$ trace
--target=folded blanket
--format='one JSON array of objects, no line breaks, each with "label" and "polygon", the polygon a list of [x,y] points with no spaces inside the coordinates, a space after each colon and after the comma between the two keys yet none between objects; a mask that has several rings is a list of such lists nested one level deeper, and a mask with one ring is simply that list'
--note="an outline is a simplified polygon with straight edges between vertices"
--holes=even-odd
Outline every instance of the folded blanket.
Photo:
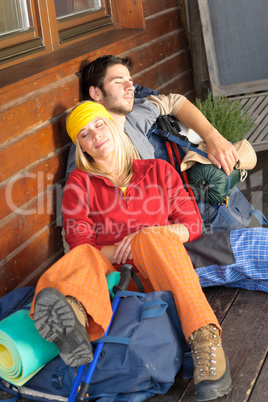
[{"label": "folded blanket", "polygon": [[52,343],[47,341],[41,337],[35,327],[34,321],[29,316],[29,310],[20,310],[4,319],[0,323],[0,377],[14,385],[20,386],[27,382],[32,377],[47,363],[59,354],[57,347]]}]

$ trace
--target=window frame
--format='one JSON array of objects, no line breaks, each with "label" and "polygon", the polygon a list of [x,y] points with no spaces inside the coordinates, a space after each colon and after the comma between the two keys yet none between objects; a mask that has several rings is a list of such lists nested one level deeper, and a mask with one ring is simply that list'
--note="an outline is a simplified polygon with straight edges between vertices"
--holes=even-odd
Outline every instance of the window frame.
[{"label": "window frame", "polygon": [[59,19],[57,19],[58,27],[58,32],[60,43],[63,44],[67,42],[73,41],[78,38],[78,39],[94,32],[94,30],[99,29],[110,26],[114,26],[116,22],[113,21],[112,16],[110,5],[108,0],[104,0],[104,7],[98,10],[81,12],[75,15],[71,16],[62,17]]},{"label": "window frame", "polygon": [[104,0],[105,9],[97,10],[90,13],[82,12],[79,16],[72,18],[65,17],[59,24],[57,20],[54,0],[29,0],[32,8],[32,16],[34,28],[26,32],[22,32],[4,39],[0,40],[0,56],[5,57],[0,62],[0,70],[27,60],[38,57],[66,47],[84,40],[92,38],[111,30],[115,30],[127,28],[132,29],[145,29],[145,23],[143,11],[143,0],[137,0]]},{"label": "window frame", "polygon": [[35,7],[34,0],[29,0],[30,5],[31,9],[32,15],[31,15],[33,26],[25,31],[13,31],[13,32],[1,35],[0,40],[0,49],[5,53],[9,53],[9,48],[13,47],[15,54],[16,48],[18,52],[23,52],[28,47],[27,45],[30,41],[33,45],[33,49],[35,47],[34,44],[36,41],[38,48],[41,44],[40,37],[41,32],[40,31],[40,22],[38,19],[38,15]]}]

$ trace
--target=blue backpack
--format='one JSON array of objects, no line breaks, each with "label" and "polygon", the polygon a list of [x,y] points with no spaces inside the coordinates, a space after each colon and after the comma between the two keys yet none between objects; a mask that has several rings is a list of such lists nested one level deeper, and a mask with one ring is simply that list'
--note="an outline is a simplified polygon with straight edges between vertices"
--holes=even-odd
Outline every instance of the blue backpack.
[{"label": "blue backpack", "polygon": [[157,394],[165,394],[174,383],[176,375],[180,369],[187,346],[181,327],[173,297],[171,291],[158,291],[145,294],[125,291],[116,293],[116,297],[122,297],[117,310],[108,335],[98,340],[104,342],[103,355],[99,360],[90,383],[88,392],[90,400],[97,400],[103,402],[114,402],[121,401],[136,402],[143,401]]},{"label": "blue backpack", "polygon": [[203,201],[198,201],[198,207],[202,217],[206,232],[212,232],[224,230],[232,231],[233,230],[247,228],[250,224],[253,217],[254,217],[263,225],[267,225],[268,223],[266,218],[260,210],[255,209],[252,205],[238,189],[236,186],[230,192],[228,204],[221,203],[213,204],[213,205]]},{"label": "blue backpack", "polygon": [[[253,216],[258,220],[261,225],[268,225],[267,219],[262,212],[254,208],[236,186],[232,188],[229,197],[229,201],[227,206],[221,202],[213,204],[203,200],[196,200],[197,206],[203,221],[204,232],[212,232],[224,230],[232,230],[245,228],[249,226]],[[160,116],[155,124],[151,128],[148,133],[148,139],[155,149],[155,158],[163,159],[171,163],[176,169],[180,175],[185,185],[189,189],[188,185],[185,181],[185,177],[180,170],[180,162],[185,155],[188,149],[196,151],[196,145],[191,143],[185,136],[180,134],[180,130],[179,123],[175,117],[169,116]],[[158,95],[159,93],[146,87],[135,85],[135,97],[141,98],[151,95]]]},{"label": "blue backpack", "polygon": [[[108,335],[104,340],[105,344],[88,390],[90,400],[97,400],[102,402],[123,401],[143,401],[156,394],[163,394],[171,387],[182,364],[183,358],[186,366],[185,377],[191,378],[192,374],[192,362],[186,342],[182,332],[172,294],[168,291],[154,292],[147,294],[131,292],[127,292],[121,300],[117,310]],[[77,368],[67,366],[58,355],[22,386],[15,386],[0,378],[0,391],[14,395],[11,401],[16,401],[20,396],[29,400],[48,402],[67,401],[71,392],[76,375]],[[25,287],[14,290],[0,299],[0,320],[21,309],[25,309],[32,301],[35,289],[34,287]]]}]

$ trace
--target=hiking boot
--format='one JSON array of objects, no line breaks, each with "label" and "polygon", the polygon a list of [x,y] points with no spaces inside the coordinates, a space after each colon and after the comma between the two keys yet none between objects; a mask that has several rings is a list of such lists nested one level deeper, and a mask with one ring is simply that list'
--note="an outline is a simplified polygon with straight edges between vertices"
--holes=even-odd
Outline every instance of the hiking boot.
[{"label": "hiking boot", "polygon": [[209,401],[228,394],[232,388],[232,382],[230,372],[229,363],[222,346],[218,328],[214,325],[211,324],[200,328],[190,335],[188,342],[191,348],[192,356],[193,357],[194,371],[195,396],[198,401]]},{"label": "hiking boot", "polygon": [[83,327],[86,327],[88,324],[87,315],[85,309],[80,301],[78,300],[74,297],[70,296],[66,296],[67,301],[68,301],[72,308],[78,320]]},{"label": "hiking boot", "polygon": [[[73,304],[73,300],[69,300],[65,297],[55,288],[46,288],[37,293],[35,304],[34,315],[35,325],[40,335],[46,340],[55,344],[59,350],[60,356],[65,363],[70,366],[78,366],[90,363],[93,359],[93,355],[91,343],[85,326],[80,323],[71,305]],[[82,307],[81,303],[78,303],[80,311]]]}]

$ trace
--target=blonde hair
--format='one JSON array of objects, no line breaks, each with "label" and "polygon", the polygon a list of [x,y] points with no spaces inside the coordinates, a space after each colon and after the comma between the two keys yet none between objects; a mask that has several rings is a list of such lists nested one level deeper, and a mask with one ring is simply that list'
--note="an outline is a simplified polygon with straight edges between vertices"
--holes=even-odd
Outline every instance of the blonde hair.
[{"label": "blonde hair", "polygon": [[[127,184],[130,180],[132,176],[133,172],[133,167],[132,167],[134,159],[140,159],[139,155],[136,149],[132,143],[129,138],[116,122],[106,117],[102,117],[103,121],[107,125],[111,132],[115,145],[114,155],[115,159],[118,163],[118,168],[119,176],[124,174],[125,179],[122,185]],[[76,147],[75,162],[77,167],[83,171],[106,177],[110,179],[116,186],[116,179],[112,176],[112,172],[106,171],[99,167],[98,165],[90,155],[84,152],[83,152],[78,139],[76,142]]]}]

